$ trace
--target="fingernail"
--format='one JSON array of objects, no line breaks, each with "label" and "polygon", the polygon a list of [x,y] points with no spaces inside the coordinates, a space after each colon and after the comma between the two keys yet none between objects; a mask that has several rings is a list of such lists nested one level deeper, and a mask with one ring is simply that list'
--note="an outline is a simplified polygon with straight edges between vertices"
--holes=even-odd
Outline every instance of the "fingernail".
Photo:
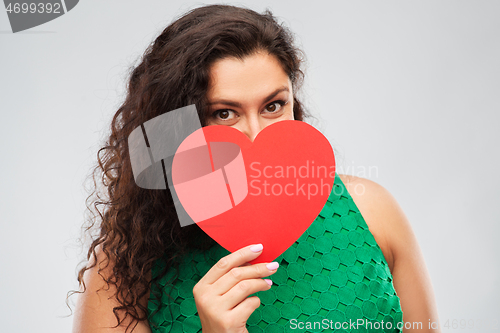
[{"label": "fingernail", "polygon": [[279,267],[279,263],[277,262],[272,262],[266,265],[266,267],[270,270],[274,270],[278,268]]},{"label": "fingernail", "polygon": [[251,246],[250,249],[252,252],[259,252],[263,249],[263,245],[261,244],[258,244]]},{"label": "fingernail", "polygon": [[271,286],[273,283],[270,279],[264,279],[266,282],[267,283]]}]

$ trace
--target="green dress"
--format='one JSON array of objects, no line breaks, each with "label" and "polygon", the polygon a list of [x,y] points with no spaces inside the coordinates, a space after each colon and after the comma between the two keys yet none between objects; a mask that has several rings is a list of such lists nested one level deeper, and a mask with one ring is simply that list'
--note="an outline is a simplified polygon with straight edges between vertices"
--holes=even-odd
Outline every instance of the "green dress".
[{"label": "green dress", "polygon": [[[401,332],[403,316],[399,299],[393,285],[391,272],[380,248],[355,204],[338,175],[336,175],[332,191],[323,209],[303,235],[275,261],[281,263],[276,273],[269,277],[273,282],[271,289],[255,293],[261,300],[261,306],[247,320],[248,332]],[[176,332],[201,332],[201,326],[193,296],[192,289],[202,276],[221,258],[230,253],[217,244],[208,251],[194,251],[185,256],[179,268],[178,278],[172,283],[172,270],[159,280],[159,284],[152,286],[148,309],[149,322],[153,333]],[[158,275],[165,263],[158,259],[152,270],[153,277]],[[160,302],[153,295],[162,294]]]}]

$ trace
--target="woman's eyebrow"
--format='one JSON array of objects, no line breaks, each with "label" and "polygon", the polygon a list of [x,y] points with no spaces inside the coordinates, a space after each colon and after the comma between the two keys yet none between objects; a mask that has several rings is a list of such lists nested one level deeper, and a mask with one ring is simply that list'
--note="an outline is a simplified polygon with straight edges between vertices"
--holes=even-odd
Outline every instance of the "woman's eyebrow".
[{"label": "woman's eyebrow", "polygon": [[[216,104],[222,104],[241,108],[242,104],[238,102],[223,99],[219,99],[208,103],[209,106]],[[289,92],[289,88],[285,86],[284,86],[277,89],[262,100],[265,102],[273,98],[278,94],[281,92],[285,91]]]}]

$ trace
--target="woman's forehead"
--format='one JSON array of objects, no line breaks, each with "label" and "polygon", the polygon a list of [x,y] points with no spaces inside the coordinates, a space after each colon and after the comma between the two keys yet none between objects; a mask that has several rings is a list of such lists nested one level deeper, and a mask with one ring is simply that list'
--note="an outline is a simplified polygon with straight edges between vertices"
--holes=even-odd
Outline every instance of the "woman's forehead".
[{"label": "woman's forehead", "polygon": [[253,96],[253,98],[260,96],[264,97],[277,90],[292,92],[292,86],[288,76],[275,56],[260,52],[241,59],[233,57],[224,58],[215,62],[210,69],[210,82],[208,94],[208,98],[212,100],[237,99]]}]

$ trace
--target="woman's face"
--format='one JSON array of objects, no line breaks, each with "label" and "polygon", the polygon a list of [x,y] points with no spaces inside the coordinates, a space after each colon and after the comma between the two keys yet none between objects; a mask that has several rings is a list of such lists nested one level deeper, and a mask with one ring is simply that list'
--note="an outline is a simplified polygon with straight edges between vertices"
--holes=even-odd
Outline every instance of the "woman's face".
[{"label": "woman's face", "polygon": [[225,125],[233,127],[241,131],[252,141],[263,128],[275,122],[283,120],[293,120],[293,94],[291,82],[278,61],[275,57],[264,52],[260,52],[246,57],[242,60],[231,57],[216,61],[210,68],[210,84],[207,96],[209,105],[208,106],[207,125]]}]

